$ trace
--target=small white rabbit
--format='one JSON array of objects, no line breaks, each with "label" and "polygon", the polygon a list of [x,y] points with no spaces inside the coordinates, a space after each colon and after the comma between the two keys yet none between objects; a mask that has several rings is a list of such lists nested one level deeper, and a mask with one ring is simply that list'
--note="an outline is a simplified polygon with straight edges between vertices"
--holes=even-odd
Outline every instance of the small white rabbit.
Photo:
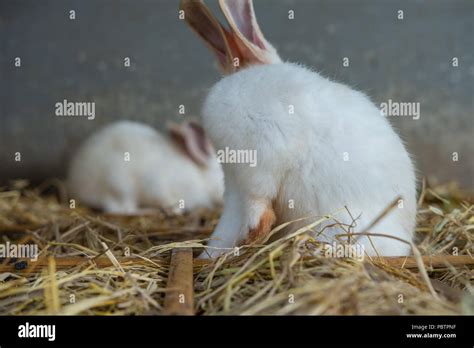
[{"label": "small white rabbit", "polygon": [[[225,180],[224,211],[209,244],[208,254],[200,257],[214,257],[239,244],[264,240],[273,225],[309,216],[323,216],[344,209],[337,217],[340,222],[350,225],[356,217],[356,225],[352,232],[363,232],[395,198],[402,197],[397,207],[372,227],[368,232],[386,234],[407,240],[412,240],[416,214],[416,180],[411,159],[399,137],[377,107],[362,93],[328,79],[300,65],[282,62],[276,51],[264,38],[256,20],[251,0],[219,0],[220,6],[230,26],[230,30],[223,27],[202,1],[182,0],[181,4],[187,23],[201,36],[217,57],[224,72],[229,75],[220,80],[209,92],[203,108],[203,124],[217,149],[253,149],[257,152],[258,165],[224,163]],[[358,241],[369,255],[401,256],[410,254],[410,246],[391,238],[358,236]],[[343,233],[342,228],[327,225],[318,238],[332,243],[335,234]]]},{"label": "small white rabbit", "polygon": [[180,125],[172,124],[169,129],[170,133],[169,139],[147,125],[129,121],[119,121],[101,129],[84,142],[71,161],[68,178],[68,185],[72,198],[77,199],[88,205],[111,213],[134,214],[142,212],[142,208],[159,207],[169,208],[176,212],[192,210],[197,207],[211,207],[222,200],[224,186],[222,169],[216,158],[213,147],[200,125],[194,122],[186,122]]}]

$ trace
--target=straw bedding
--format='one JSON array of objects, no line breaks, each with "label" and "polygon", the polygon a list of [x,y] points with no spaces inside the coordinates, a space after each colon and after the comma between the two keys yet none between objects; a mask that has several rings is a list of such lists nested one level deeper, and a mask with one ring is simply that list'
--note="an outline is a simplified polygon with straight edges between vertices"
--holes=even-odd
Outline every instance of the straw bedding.
[{"label": "straw bedding", "polygon": [[[109,315],[158,315],[162,313],[169,266],[170,249],[184,247],[201,248],[218,220],[219,211],[203,210],[180,216],[164,211],[142,216],[117,216],[101,214],[80,206],[70,209],[61,182],[51,182],[34,188],[22,180],[0,189],[0,243],[34,243],[38,245],[41,258],[48,260],[44,267],[31,267],[34,263],[30,260],[24,271],[20,260],[0,259],[0,314],[19,315],[54,314]],[[394,266],[379,259],[359,261],[353,259],[331,258],[313,254],[318,244],[307,232],[318,229],[318,224],[328,216],[309,219],[307,228],[267,245],[242,248],[238,257],[231,253],[211,263],[196,262],[194,268],[195,313],[201,315],[238,314],[250,315],[273,314],[281,315],[300,314],[342,315],[361,314],[424,314],[433,315],[474,314],[473,285],[474,274],[471,265],[451,265],[435,268],[426,267],[429,283],[420,270]],[[472,255],[473,247],[474,211],[473,198],[453,184],[434,187],[424,186],[420,195],[418,223],[415,243],[421,255]],[[67,257],[81,257],[85,261],[65,267],[56,264],[58,258]],[[110,258],[112,265],[100,268],[92,259],[99,256]],[[121,262],[122,257],[137,257],[141,262]]]}]

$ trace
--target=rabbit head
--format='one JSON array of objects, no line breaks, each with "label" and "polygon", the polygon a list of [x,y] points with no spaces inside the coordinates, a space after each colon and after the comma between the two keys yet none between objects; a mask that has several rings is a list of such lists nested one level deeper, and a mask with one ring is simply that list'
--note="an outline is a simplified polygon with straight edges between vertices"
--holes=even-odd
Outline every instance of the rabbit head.
[{"label": "rabbit head", "polygon": [[219,203],[222,199],[224,189],[223,184],[223,176],[221,166],[217,161],[214,148],[208,136],[200,124],[193,120],[179,124],[173,123],[168,124],[168,129],[171,141],[177,149],[194,163],[201,169],[205,184],[210,195],[214,203]]},{"label": "rabbit head", "polygon": [[252,0],[219,0],[219,4],[222,11],[229,24],[230,29],[225,28],[211,12],[202,0],[182,0],[180,4],[180,9],[184,11],[185,16],[185,20],[192,29],[200,36],[210,49],[216,56],[222,70],[226,74],[232,73],[253,64],[268,64],[282,62],[274,47],[266,40],[257,22],[253,6]]}]

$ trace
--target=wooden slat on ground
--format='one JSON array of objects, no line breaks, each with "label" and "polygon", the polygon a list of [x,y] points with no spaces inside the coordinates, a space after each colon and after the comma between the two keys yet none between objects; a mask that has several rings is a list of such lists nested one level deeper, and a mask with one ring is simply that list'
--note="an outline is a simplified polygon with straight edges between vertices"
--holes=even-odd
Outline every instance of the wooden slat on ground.
[{"label": "wooden slat on ground", "polygon": [[[455,256],[447,255],[438,255],[436,256],[422,256],[424,265],[429,269],[445,268],[449,265],[456,267],[465,266],[474,267],[474,258],[468,255]],[[76,257],[55,257],[56,268],[62,270],[81,265],[86,265],[93,264],[100,268],[113,266],[109,258],[101,256],[96,258]],[[28,265],[23,269],[15,269],[15,262],[9,262],[8,257],[0,266],[0,272],[29,273],[36,272],[40,272],[44,267],[48,267],[48,257],[41,257],[36,261],[26,260]],[[411,269],[416,270],[418,266],[414,257],[377,257],[372,259],[376,262],[384,262],[395,267]],[[153,258],[148,260],[138,257],[116,257],[121,265],[133,264],[150,265],[157,264],[166,266],[167,262],[164,258]],[[200,259],[195,259],[192,263],[196,266],[204,266],[212,261]]]},{"label": "wooden slat on ground", "polygon": [[191,248],[182,248],[180,249],[174,249],[172,253],[168,277],[167,290],[165,297],[163,314],[168,315],[194,315],[194,294],[193,271],[193,253]]},{"label": "wooden slat on ground", "polygon": [[[448,265],[456,267],[465,266],[471,267],[474,266],[474,257],[467,255],[456,256],[452,255],[437,255],[435,256],[423,256],[422,259],[424,264],[428,271],[431,269],[435,269],[446,268]],[[380,260],[381,262],[385,262],[390,265],[398,268],[417,269],[418,267],[415,257],[377,257],[372,259],[376,261]]]}]

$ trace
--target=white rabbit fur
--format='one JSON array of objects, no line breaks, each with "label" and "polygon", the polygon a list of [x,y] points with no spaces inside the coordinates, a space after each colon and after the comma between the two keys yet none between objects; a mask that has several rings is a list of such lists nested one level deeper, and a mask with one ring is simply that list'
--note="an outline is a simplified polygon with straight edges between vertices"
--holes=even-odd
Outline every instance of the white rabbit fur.
[{"label": "white rabbit fur", "polygon": [[[136,214],[142,212],[142,208],[155,207],[171,208],[176,212],[180,212],[179,206],[180,200],[184,200],[184,211],[200,207],[210,207],[221,201],[223,192],[223,175],[221,167],[212,151],[204,166],[197,165],[171,140],[147,125],[130,121],[119,121],[103,128],[86,140],[72,159],[69,170],[68,185],[72,197],[94,207],[112,213]],[[126,151],[130,156],[130,162],[125,161]]]},{"label": "white rabbit fur", "polygon": [[[354,232],[361,232],[398,196],[403,197],[403,207],[397,207],[370,229],[370,233],[382,233],[411,241],[415,224],[416,208],[416,181],[412,162],[400,139],[394,131],[388,121],[365,95],[342,84],[331,81],[299,65],[288,63],[277,63],[251,66],[223,78],[210,90],[203,108],[203,123],[216,148],[253,149],[257,152],[258,165],[254,167],[244,164],[223,164],[226,184],[223,214],[210,242],[209,256],[214,257],[226,251],[212,248],[231,248],[245,240],[249,230],[256,227],[268,202],[273,205],[277,224],[303,217],[331,214],[347,206],[352,216],[359,217]],[[379,255],[408,255],[411,246],[386,237],[371,237]],[[336,233],[343,233],[340,228],[327,228],[319,238],[329,242]],[[369,255],[375,255],[375,250],[365,236],[359,240]],[[353,220],[346,211],[337,216],[340,222],[350,224]],[[289,200],[294,200],[294,209],[289,208]],[[289,113],[290,105],[294,107],[294,114]]]}]

